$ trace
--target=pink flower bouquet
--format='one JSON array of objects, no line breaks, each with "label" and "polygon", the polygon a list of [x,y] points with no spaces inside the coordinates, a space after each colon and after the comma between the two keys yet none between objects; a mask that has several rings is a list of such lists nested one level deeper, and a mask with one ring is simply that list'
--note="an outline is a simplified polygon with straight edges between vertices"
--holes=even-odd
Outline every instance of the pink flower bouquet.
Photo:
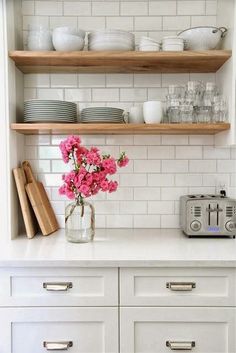
[{"label": "pink flower bouquet", "polygon": [[98,148],[94,147],[88,149],[81,144],[81,139],[77,136],[69,136],[68,138],[60,143],[60,148],[62,155],[62,157],[65,163],[72,162],[73,169],[69,172],[63,175],[63,185],[59,188],[59,192],[61,195],[65,195],[70,199],[74,199],[80,203],[83,203],[83,199],[97,194],[99,191],[112,193],[117,190],[118,185],[117,181],[109,180],[108,177],[115,174],[117,171],[117,167],[124,167],[128,164],[129,160],[124,151],[122,152],[117,160],[113,157],[109,155],[101,155]]}]

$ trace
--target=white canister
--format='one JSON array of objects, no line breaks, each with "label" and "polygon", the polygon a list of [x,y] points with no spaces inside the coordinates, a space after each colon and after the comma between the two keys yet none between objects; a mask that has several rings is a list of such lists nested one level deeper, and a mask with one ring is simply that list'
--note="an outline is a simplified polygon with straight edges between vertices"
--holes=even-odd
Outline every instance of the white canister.
[{"label": "white canister", "polygon": [[143,107],[141,106],[133,106],[130,108],[128,122],[132,124],[140,124],[144,123],[143,111]]},{"label": "white canister", "polygon": [[163,115],[163,106],[161,101],[148,101],[143,103],[143,112],[145,124],[146,123],[150,124],[155,123],[160,123],[162,119]]}]

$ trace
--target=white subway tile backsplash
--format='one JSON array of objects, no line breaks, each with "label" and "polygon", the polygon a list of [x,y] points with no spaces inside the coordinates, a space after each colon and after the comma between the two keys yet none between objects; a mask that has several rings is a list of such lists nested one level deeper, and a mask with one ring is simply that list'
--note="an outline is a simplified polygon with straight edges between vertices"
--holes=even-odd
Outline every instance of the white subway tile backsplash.
[{"label": "white subway tile backsplash", "polygon": [[176,15],[176,1],[162,0],[163,1],[156,0],[158,1],[150,1],[149,4],[149,15],[153,16],[154,15],[160,16],[167,15]]},{"label": "white subway tile backsplash", "polygon": [[[116,193],[100,193],[89,200],[96,206],[96,228],[149,228],[164,227],[173,228],[179,226],[179,197],[184,194],[197,193],[219,192],[221,187],[225,187],[229,196],[236,195],[236,149],[215,147],[213,135],[97,135],[84,135],[80,137],[84,146],[99,146],[101,153],[113,155],[116,159],[123,150],[131,160],[126,168],[118,168],[118,173],[109,178],[120,182]],[[57,0],[27,0],[22,2],[24,44],[27,44],[28,24],[39,24],[52,29],[58,26],[70,26],[88,31],[111,28],[133,31],[137,46],[142,36],[149,36],[159,41],[165,36],[173,36],[179,31],[194,25],[210,25],[216,23],[217,0],[102,0]],[[114,106],[128,111],[132,105],[141,106],[145,100],[166,100],[167,88],[170,84],[184,85],[189,80],[216,81],[216,75],[212,73],[205,74],[197,73],[189,74],[109,73],[89,74],[85,73],[59,74],[28,74],[24,76],[24,99],[63,99],[76,102],[80,112],[84,107],[95,106]],[[70,166],[62,161],[58,144],[67,137],[63,135],[35,135],[25,137],[25,153],[24,158],[29,159],[37,176],[45,185],[60,225],[64,228],[64,206],[72,201],[58,194],[58,188],[62,183],[62,174],[70,170]]]}]

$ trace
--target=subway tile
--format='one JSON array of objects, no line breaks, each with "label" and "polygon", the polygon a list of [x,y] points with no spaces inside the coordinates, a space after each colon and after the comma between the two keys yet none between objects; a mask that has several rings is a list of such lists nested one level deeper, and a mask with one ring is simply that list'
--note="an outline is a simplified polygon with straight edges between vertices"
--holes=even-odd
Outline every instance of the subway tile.
[{"label": "subway tile", "polygon": [[143,15],[141,16],[148,15],[148,1],[121,1],[120,6],[120,15],[123,16],[138,16]]},{"label": "subway tile", "polygon": [[173,159],[175,155],[175,148],[172,146],[149,146],[148,149],[148,159]]},{"label": "subway tile", "polygon": [[155,172],[160,173],[161,168],[161,164],[159,160],[135,160],[134,163],[134,172],[137,173],[157,173]]},{"label": "subway tile", "polygon": [[119,101],[119,89],[115,88],[110,89],[104,88],[98,89],[94,88],[96,89],[92,89],[92,96],[94,101]]},{"label": "subway tile", "polygon": [[196,1],[193,0],[187,1],[186,0],[182,1],[178,0],[180,1],[177,1],[177,14],[180,15],[205,15],[205,0],[204,1],[200,0]]},{"label": "subway tile", "polygon": [[[128,146],[122,146],[121,150],[126,152],[127,155],[129,159],[138,159],[138,160],[147,158],[147,148],[144,146],[130,146],[126,145]],[[141,161],[140,162],[141,164]]]},{"label": "subway tile", "polygon": [[90,16],[91,14],[91,2],[89,1],[65,1],[63,2],[64,6],[64,15],[67,16]]},{"label": "subway tile", "polygon": [[51,74],[51,87],[60,87],[64,88],[69,87],[77,87],[77,75],[75,74]]},{"label": "subway tile", "polygon": [[145,88],[121,88],[120,91],[120,100],[125,102],[126,101],[142,102],[146,100],[147,98],[147,89]]},{"label": "subway tile", "polygon": [[126,188],[118,187],[117,191],[113,193],[108,193],[107,196],[107,200],[121,201],[132,200],[133,200],[133,189],[131,188]]},{"label": "subway tile", "polygon": [[174,201],[174,213],[177,215],[181,214],[180,213],[180,202],[178,201]]},{"label": "subway tile", "polygon": [[29,160],[30,163],[32,167],[33,172],[36,173],[50,173],[51,169],[50,166],[50,161],[48,160]]},{"label": "subway tile", "polygon": [[230,184],[230,174],[207,174],[202,176],[203,180],[203,186],[222,186],[222,188],[225,184],[225,186],[229,186]]},{"label": "subway tile", "polygon": [[147,212],[147,204],[146,202],[132,201],[120,201],[120,214],[146,214]]},{"label": "subway tile", "polygon": [[154,31],[161,30],[162,28],[162,17],[155,17],[145,16],[141,16],[139,17],[135,17],[134,20],[134,29],[140,31],[138,30],[145,31]]},{"label": "subway tile", "polygon": [[[51,200],[56,201],[68,201],[68,198],[64,195],[60,195],[59,193],[59,189],[58,187],[54,188],[56,187],[52,187],[51,190]],[[62,185],[62,181],[61,179],[61,184],[59,185]],[[71,200],[70,202],[72,202]]]},{"label": "subway tile", "polygon": [[145,187],[145,188],[140,187],[138,188],[134,188],[134,200],[148,200],[146,201],[155,200],[159,200],[160,198],[160,188],[149,187]]},{"label": "subway tile", "polygon": [[189,74],[185,73],[186,74],[162,74],[162,87],[168,87],[168,86],[173,84],[180,85],[185,85],[186,83],[189,79]]},{"label": "subway tile", "polygon": [[190,194],[215,194],[216,192],[216,188],[214,187],[206,187],[202,186],[200,187],[189,187],[188,192]]},{"label": "subway tile", "polygon": [[24,100],[26,101],[32,99],[36,99],[37,95],[37,92],[35,88],[25,88],[24,91]]},{"label": "subway tile", "polygon": [[199,26],[216,26],[216,16],[192,16],[191,19],[191,25],[192,27]]},{"label": "subway tile", "polygon": [[63,100],[63,89],[48,89],[40,88],[38,89],[37,90],[37,98],[40,99],[46,99],[59,100]]},{"label": "subway tile", "polygon": [[35,13],[36,15],[55,16],[59,16],[63,14],[63,3],[60,1],[35,1]]},{"label": "subway tile", "polygon": [[161,228],[179,228],[179,215],[162,215],[161,218]]},{"label": "subway tile", "polygon": [[202,181],[202,175],[200,174],[192,174],[194,175],[188,174],[177,174],[175,177],[175,185],[178,186],[201,186],[203,182]]},{"label": "subway tile", "polygon": [[31,160],[29,159],[34,159],[34,160],[38,158],[38,150],[36,146],[25,146],[24,151],[25,152],[24,155],[25,158]]},{"label": "subway tile", "polygon": [[169,186],[174,186],[174,175],[170,174],[165,174],[161,173],[163,174],[149,174],[148,177],[148,185],[151,186],[156,186],[160,187]]},{"label": "subway tile", "polygon": [[148,88],[148,100],[160,100],[164,102],[166,100],[167,90],[166,88]]},{"label": "subway tile", "polygon": [[42,182],[44,186],[49,187],[54,187],[62,185],[61,174],[38,174],[38,180]]},{"label": "subway tile", "polygon": [[154,15],[162,16],[165,15],[176,15],[176,1],[169,1],[165,0],[163,1],[150,1],[149,4],[149,15],[153,16]]},{"label": "subway tile", "polygon": [[87,88],[83,88],[85,89],[65,89],[65,100],[75,102],[83,101],[83,102],[87,101],[87,102],[91,101],[92,97],[91,89]]},{"label": "subway tile", "polygon": [[184,135],[162,135],[161,137],[161,141],[162,145],[188,145],[188,136]]},{"label": "subway tile", "polygon": [[98,148],[102,148],[99,146],[105,145],[105,136],[99,135],[85,135],[81,136],[82,145],[88,146],[86,145],[93,146],[98,146]]},{"label": "subway tile", "polygon": [[47,16],[23,16],[23,30],[27,30],[29,29],[29,25],[40,25],[45,27],[46,28],[50,27],[49,26],[49,17]]},{"label": "subway tile", "polygon": [[50,78],[49,74],[25,74],[24,77],[24,87],[27,88],[46,88],[50,87]]},{"label": "subway tile", "polygon": [[96,30],[105,29],[106,26],[105,17],[95,17],[83,16],[85,17],[80,16],[79,18],[78,16],[78,27],[83,29],[86,31],[91,31]]},{"label": "subway tile", "polygon": [[184,195],[188,193],[188,188],[186,187],[167,187],[163,187],[161,190],[161,200],[171,200],[175,201],[176,200],[178,201],[180,197],[180,196]]},{"label": "subway tile", "polygon": [[189,144],[192,145],[213,145],[214,143],[214,136],[210,135],[190,135],[189,138]]},{"label": "subway tile", "polygon": [[163,29],[166,30],[170,31],[171,30],[183,30],[190,27],[190,16],[164,16],[163,19]]},{"label": "subway tile", "polygon": [[96,204],[96,213],[99,214],[105,214],[103,215],[112,214],[118,214],[119,212],[119,203],[115,201],[97,201]]},{"label": "subway tile", "polygon": [[133,216],[131,215],[107,215],[106,218],[106,224],[107,228],[132,228],[133,226]]},{"label": "subway tile", "polygon": [[232,146],[231,149],[231,159],[236,159],[236,147]]},{"label": "subway tile", "polygon": [[65,213],[65,205],[64,201],[53,201],[52,200],[51,205],[56,215],[64,215]]},{"label": "subway tile", "polygon": [[230,149],[228,148],[222,148],[210,146],[204,146],[203,149],[203,158],[206,159],[230,159]]},{"label": "subway tile", "polygon": [[120,153],[119,146],[110,146],[112,145],[106,146],[107,145],[99,147],[99,149],[102,155],[107,155],[107,154],[111,155],[116,158],[118,158],[118,157]]},{"label": "subway tile", "polygon": [[187,173],[188,171],[188,161],[186,160],[162,160],[161,168],[162,172],[167,173]]},{"label": "subway tile", "polygon": [[92,15],[95,16],[115,16],[119,15],[119,2],[112,2],[99,1],[95,2],[92,2]]},{"label": "subway tile", "polygon": [[57,159],[61,159],[61,153],[59,147],[45,146],[39,146],[38,149],[38,155],[39,159],[53,159],[53,158]]},{"label": "subway tile", "polygon": [[217,170],[218,172],[229,173],[235,173],[236,171],[236,164],[234,160],[218,160],[217,163]]},{"label": "subway tile", "polygon": [[[65,26],[69,26],[75,28],[77,28],[77,17],[67,16],[53,16],[49,17],[49,23],[50,29],[53,29],[57,27]],[[82,26],[80,27],[84,29]]]},{"label": "subway tile", "polygon": [[146,135],[148,136],[142,135],[134,135],[134,145],[155,145],[160,145],[161,140],[161,136],[159,135]]},{"label": "subway tile", "polygon": [[176,159],[202,159],[202,146],[176,146]]},{"label": "subway tile", "polygon": [[65,227],[65,217],[61,215],[56,215],[57,220],[59,225],[59,228],[64,229]]},{"label": "subway tile", "polygon": [[134,77],[134,87],[161,87],[161,74],[135,74]]},{"label": "subway tile", "polygon": [[106,28],[112,28],[124,30],[124,29],[127,31],[132,31],[134,28],[133,21],[133,17],[107,17],[106,20]]},{"label": "subway tile", "polygon": [[34,15],[34,1],[22,1],[22,15]]},{"label": "subway tile", "polygon": [[68,172],[71,168],[70,164],[65,164],[63,160],[52,160],[52,172],[55,173],[64,173]]},{"label": "subway tile", "polygon": [[[134,168],[133,166],[134,162],[133,160],[129,160],[128,166],[127,164],[125,167],[120,167],[117,169],[117,173],[120,174],[124,174],[133,173]],[[117,155],[116,157],[118,157]]]},{"label": "subway tile", "polygon": [[117,145],[121,146],[126,145],[133,145],[133,135],[110,135],[106,137],[106,144],[109,145]]},{"label": "subway tile", "polygon": [[106,216],[104,215],[95,215],[95,228],[105,228],[106,226]]},{"label": "subway tile", "polygon": [[148,214],[160,214],[169,215],[174,213],[174,202],[172,201],[152,201],[148,202]]},{"label": "subway tile", "polygon": [[50,145],[50,136],[48,135],[25,135],[25,145],[27,146],[34,145]]},{"label": "subway tile", "polygon": [[206,3],[206,15],[217,15],[217,0],[207,0]]},{"label": "subway tile", "polygon": [[123,187],[129,187],[146,186],[147,184],[147,175],[145,174],[121,174],[120,177],[120,186]]},{"label": "subway tile", "polygon": [[189,163],[189,172],[203,173],[207,173],[216,172],[216,161],[214,160],[190,160]]},{"label": "subway tile", "polygon": [[160,216],[158,215],[134,215],[134,228],[160,228]]},{"label": "subway tile", "polygon": [[196,81],[211,82],[215,82],[216,80],[216,74],[214,73],[190,73],[190,80]]},{"label": "subway tile", "polygon": [[106,77],[106,86],[109,87],[132,87],[133,85],[133,74],[107,74]]},{"label": "subway tile", "polygon": [[105,87],[105,74],[79,74],[78,77],[79,86],[80,88],[87,87],[95,88],[98,87]]}]

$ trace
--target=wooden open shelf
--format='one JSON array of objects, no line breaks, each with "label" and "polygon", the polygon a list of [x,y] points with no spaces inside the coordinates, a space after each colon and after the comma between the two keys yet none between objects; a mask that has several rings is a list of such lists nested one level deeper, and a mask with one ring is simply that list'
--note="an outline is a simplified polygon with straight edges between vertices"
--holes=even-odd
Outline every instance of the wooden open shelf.
[{"label": "wooden open shelf", "polygon": [[11,129],[25,135],[38,134],[101,134],[108,135],[112,134],[116,135],[131,134],[138,134],[142,135],[155,134],[214,134],[230,129],[230,124],[226,123],[218,124],[82,124],[78,123],[74,124],[46,123],[39,123],[35,124],[27,123],[11,123]]},{"label": "wooden open shelf", "polygon": [[231,56],[233,52],[226,50],[212,50],[208,51],[193,51],[171,52],[149,52],[131,51],[127,52],[107,51],[89,51],[67,52],[49,51],[43,52],[21,51],[11,51],[8,56],[15,61],[17,67],[24,73],[51,73],[70,72],[93,73],[140,73],[144,72],[149,73],[205,73],[216,72]]}]

